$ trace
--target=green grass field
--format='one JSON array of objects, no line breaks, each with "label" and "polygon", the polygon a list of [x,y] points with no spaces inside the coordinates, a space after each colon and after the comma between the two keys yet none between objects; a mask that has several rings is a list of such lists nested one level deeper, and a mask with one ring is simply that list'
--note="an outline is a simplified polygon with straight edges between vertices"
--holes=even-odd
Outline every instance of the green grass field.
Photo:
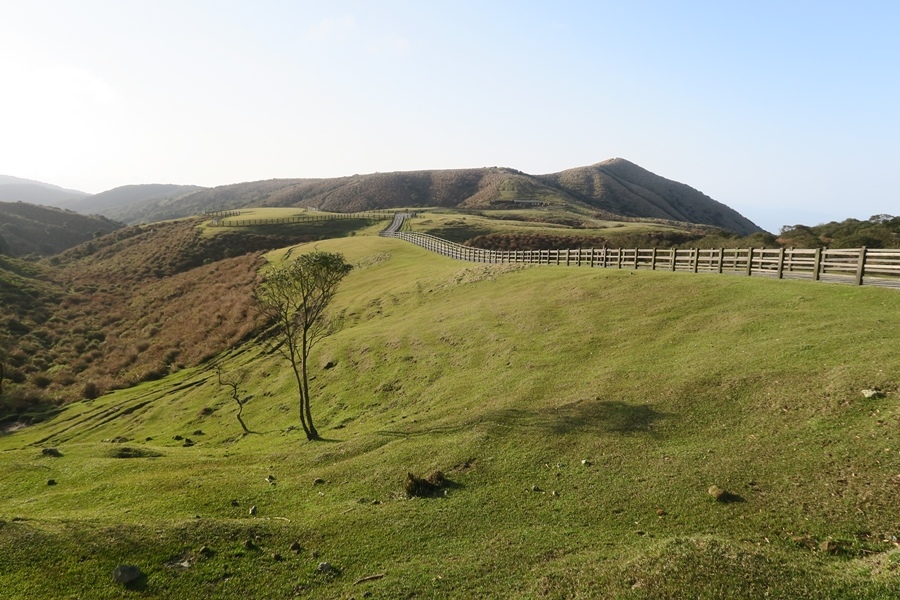
[{"label": "green grass field", "polygon": [[540,208],[536,209],[501,210],[487,210],[469,213],[452,210],[436,210],[420,211],[416,218],[410,220],[407,226],[409,230],[435,235],[444,239],[461,243],[476,236],[494,233],[507,234],[544,234],[556,236],[607,236],[616,234],[641,233],[660,231],[682,231],[675,227],[648,222],[605,221],[560,208]]},{"label": "green grass field", "polygon": [[[244,419],[254,433],[242,436],[235,405],[209,367],[185,370],[167,378],[71,405],[50,421],[0,436],[0,596],[12,598],[400,598],[443,597],[530,598],[890,598],[900,596],[900,523],[895,504],[900,480],[900,354],[900,293],[883,289],[712,275],[459,263],[397,240],[358,236],[315,243],[319,249],[343,252],[357,266],[341,286],[334,309],[347,311],[346,328],[314,350],[314,414],[325,442],[307,443],[299,427],[294,390],[284,360],[263,343],[246,345],[219,359],[228,371],[249,371]],[[407,472],[422,475],[440,469],[451,483],[439,498],[406,498],[402,490]],[[127,589],[111,580],[119,563],[138,565],[146,576]],[[715,502],[706,491],[714,484],[732,493],[732,502]],[[882,389],[881,397],[864,398],[862,389]],[[42,455],[51,446],[63,456]]]}]

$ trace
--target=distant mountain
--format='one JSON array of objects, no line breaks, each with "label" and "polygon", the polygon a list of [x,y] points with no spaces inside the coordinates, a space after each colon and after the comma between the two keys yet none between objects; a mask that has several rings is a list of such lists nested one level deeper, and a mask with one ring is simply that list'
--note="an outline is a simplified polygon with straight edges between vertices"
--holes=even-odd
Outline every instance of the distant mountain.
[{"label": "distant mountain", "polygon": [[710,225],[746,235],[763,230],[729,207],[684,184],[663,178],[619,157],[593,165],[572,169],[549,175],[530,175],[514,169],[498,167],[469,169],[379,173],[324,179],[284,179],[242,183],[205,189],[183,196],[132,202],[117,213],[104,213],[127,223],[149,222],[189,216],[212,210],[224,210],[255,206],[307,206],[331,211],[350,212],[384,208],[429,206],[483,208],[521,201],[581,206],[608,217],[614,216],[663,219]]},{"label": "distant mountain", "polygon": [[55,206],[59,206],[69,201],[88,196],[87,193],[76,190],[67,189],[57,186],[36,181],[4,175],[0,175],[0,202],[23,202]]},{"label": "distant mountain", "polygon": [[663,178],[625,159],[615,158],[591,166],[571,169],[556,174],[539,177],[547,184],[565,190],[588,204],[611,213],[625,216],[658,218],[712,225],[747,235],[762,229],[734,210],[687,185]]},{"label": "distant mountain", "polygon": [[0,202],[0,252],[9,256],[22,256],[30,254],[47,255],[54,254],[120,228],[124,225],[100,216],[87,216],[63,209],[20,202]]},{"label": "distant mountain", "polygon": [[132,222],[139,219],[132,218],[132,206],[143,204],[152,205],[158,203],[176,202],[181,198],[192,193],[205,189],[199,186],[168,184],[140,184],[122,186],[94,195],[88,196],[66,203],[65,207],[83,214],[100,214],[121,222]]}]

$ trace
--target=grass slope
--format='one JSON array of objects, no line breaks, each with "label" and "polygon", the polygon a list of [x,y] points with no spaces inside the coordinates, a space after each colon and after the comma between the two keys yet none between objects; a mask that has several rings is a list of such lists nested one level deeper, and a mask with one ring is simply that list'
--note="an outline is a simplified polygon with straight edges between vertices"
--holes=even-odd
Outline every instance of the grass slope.
[{"label": "grass slope", "polygon": [[[890,290],[709,275],[462,264],[395,240],[358,237],[317,243],[320,249],[343,251],[357,266],[340,289],[335,308],[347,310],[347,327],[316,349],[314,413],[326,442],[306,443],[297,428],[295,393],[283,361],[263,345],[247,345],[220,359],[229,370],[249,370],[245,420],[254,433],[241,437],[234,404],[206,368],[187,369],[164,379],[70,406],[51,421],[0,437],[0,587],[9,597],[190,598],[378,597],[615,598],[882,598],[900,595],[900,525],[894,500],[900,476],[899,295]],[[443,498],[407,499],[402,495],[403,477],[437,469],[453,482]],[[112,582],[112,569],[121,562],[138,565],[146,575],[127,590]],[[737,501],[717,504],[706,492],[713,483],[731,492]],[[885,396],[865,399],[859,390],[879,387]],[[43,456],[45,447],[58,447],[62,457]],[[316,570],[322,560],[334,566],[328,574]],[[270,255],[273,260],[307,246]]]}]

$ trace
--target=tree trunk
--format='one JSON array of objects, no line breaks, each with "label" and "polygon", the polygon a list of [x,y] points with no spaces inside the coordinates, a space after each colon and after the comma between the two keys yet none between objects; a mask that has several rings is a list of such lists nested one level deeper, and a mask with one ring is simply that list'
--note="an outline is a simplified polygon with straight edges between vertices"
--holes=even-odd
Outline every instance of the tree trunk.
[{"label": "tree trunk", "polygon": [[237,400],[239,406],[239,410],[236,416],[245,433],[251,433],[242,418],[243,403]]}]

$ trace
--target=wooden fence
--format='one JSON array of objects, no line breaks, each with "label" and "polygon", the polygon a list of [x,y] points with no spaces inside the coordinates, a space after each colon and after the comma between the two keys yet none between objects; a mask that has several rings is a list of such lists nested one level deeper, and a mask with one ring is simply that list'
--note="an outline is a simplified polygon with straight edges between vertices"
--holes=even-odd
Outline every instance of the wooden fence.
[{"label": "wooden fence", "polygon": [[289,217],[258,219],[237,219],[233,217],[239,217],[242,211],[218,211],[205,214],[210,218],[209,227],[239,227],[296,223],[345,219],[363,219],[371,221],[389,220],[394,218],[394,213],[386,211],[374,211],[354,213],[320,213],[300,215]]},{"label": "wooden fence", "polygon": [[859,285],[877,285],[900,289],[900,249],[804,249],[782,248],[778,249],[758,248],[734,249],[632,249],[612,248],[556,250],[494,251],[463,246],[428,234],[385,230],[381,235],[405,240],[448,257],[464,261],[490,263],[518,263],[552,265],[581,266],[638,270],[660,270],[681,272],[731,274],[848,283]]}]

